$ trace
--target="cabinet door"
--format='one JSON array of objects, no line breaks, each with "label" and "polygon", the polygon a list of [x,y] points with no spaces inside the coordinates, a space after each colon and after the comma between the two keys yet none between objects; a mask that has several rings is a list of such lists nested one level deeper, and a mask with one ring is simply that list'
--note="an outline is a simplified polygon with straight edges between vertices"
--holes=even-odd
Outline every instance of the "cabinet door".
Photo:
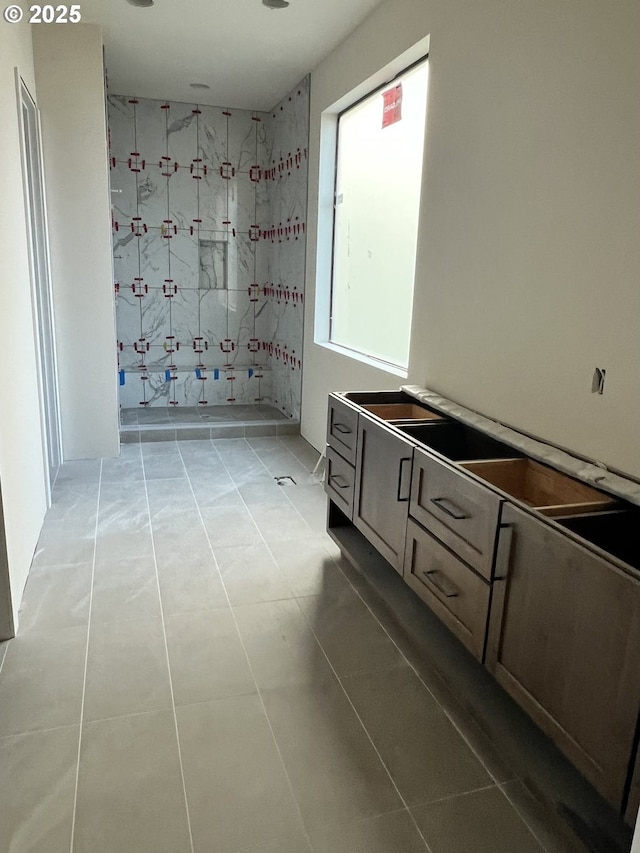
[{"label": "cabinet door", "polygon": [[356,472],[356,485],[353,522],[389,563],[402,575],[402,570],[410,489],[413,446],[406,438],[366,415],[359,415]]},{"label": "cabinet door", "polygon": [[640,647],[640,581],[578,543],[556,528],[511,505],[504,505],[502,518],[487,650],[487,665],[498,681],[556,743],[587,778],[618,810],[622,804],[640,704],[640,667],[637,660]]},{"label": "cabinet door", "polygon": [[350,464],[354,466],[356,459],[356,449],[358,414],[358,410],[336,395],[330,393],[328,404],[327,435],[327,444],[335,450]]}]

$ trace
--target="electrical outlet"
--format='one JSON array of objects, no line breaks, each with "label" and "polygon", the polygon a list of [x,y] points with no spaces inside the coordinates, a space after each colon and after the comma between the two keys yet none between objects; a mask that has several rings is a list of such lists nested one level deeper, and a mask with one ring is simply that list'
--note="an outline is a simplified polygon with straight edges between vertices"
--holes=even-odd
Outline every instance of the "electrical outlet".
[{"label": "electrical outlet", "polygon": [[604,385],[606,374],[606,369],[602,368],[596,367],[593,374],[592,383],[591,389],[592,393],[596,393],[602,395],[604,390]]}]

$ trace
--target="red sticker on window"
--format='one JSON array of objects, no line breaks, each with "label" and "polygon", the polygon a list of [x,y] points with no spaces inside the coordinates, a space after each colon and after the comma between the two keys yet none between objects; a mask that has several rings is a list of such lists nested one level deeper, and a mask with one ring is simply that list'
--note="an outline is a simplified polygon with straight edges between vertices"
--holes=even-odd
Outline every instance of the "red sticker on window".
[{"label": "red sticker on window", "polygon": [[383,113],[382,128],[386,127],[401,120],[402,116],[401,112],[402,102],[402,84],[399,84],[383,93]]}]

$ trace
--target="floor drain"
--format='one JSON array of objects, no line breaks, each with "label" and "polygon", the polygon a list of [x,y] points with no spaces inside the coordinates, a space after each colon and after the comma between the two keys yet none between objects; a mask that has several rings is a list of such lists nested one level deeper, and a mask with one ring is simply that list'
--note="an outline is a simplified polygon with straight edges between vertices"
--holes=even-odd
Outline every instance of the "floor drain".
[{"label": "floor drain", "polygon": [[296,484],[295,480],[290,476],[278,476],[274,478],[279,486],[295,486]]}]

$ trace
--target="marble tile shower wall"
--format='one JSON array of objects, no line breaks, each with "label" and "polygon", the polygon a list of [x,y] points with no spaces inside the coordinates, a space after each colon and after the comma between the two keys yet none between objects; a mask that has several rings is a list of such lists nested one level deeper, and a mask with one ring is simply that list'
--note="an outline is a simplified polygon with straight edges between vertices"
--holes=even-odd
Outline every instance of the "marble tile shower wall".
[{"label": "marble tile shower wall", "polygon": [[269,350],[274,398],[283,412],[298,418],[300,410],[303,333],[303,314],[306,247],[306,221],[308,173],[307,159],[309,127],[309,78],[307,78],[273,110],[266,125],[267,134],[268,164],[265,174],[271,223],[266,236],[272,246],[267,258],[269,282],[266,293],[269,312],[271,343]]},{"label": "marble tile shower wall", "polygon": [[113,95],[108,96],[115,288],[121,407],[184,406],[271,402],[291,418],[299,418],[300,406],[308,121],[308,81],[302,83],[269,114]]}]

